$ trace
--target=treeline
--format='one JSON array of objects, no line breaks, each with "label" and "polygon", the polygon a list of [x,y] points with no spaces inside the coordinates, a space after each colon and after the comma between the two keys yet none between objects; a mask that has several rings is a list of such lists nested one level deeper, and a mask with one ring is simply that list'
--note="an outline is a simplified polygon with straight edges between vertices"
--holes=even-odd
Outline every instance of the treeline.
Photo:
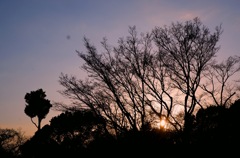
[{"label": "treeline", "polygon": [[67,111],[51,119],[50,124],[37,131],[31,138],[27,139],[17,131],[4,129],[0,130],[0,151],[1,158],[28,158],[57,157],[69,157],[103,156],[108,157],[116,155],[121,156],[131,154],[128,156],[153,155],[158,154],[162,156],[173,157],[179,157],[183,156],[188,157],[192,156],[195,157],[207,155],[214,155],[229,154],[229,156],[237,153],[238,149],[236,147],[240,141],[240,132],[239,125],[240,119],[239,115],[240,111],[240,100],[236,100],[229,108],[217,106],[210,106],[204,109],[200,109],[192,119],[191,130],[185,131],[168,130],[164,129],[150,127],[146,130],[142,131],[127,131],[116,135],[106,130],[106,122],[97,116],[89,110],[83,110]]}]

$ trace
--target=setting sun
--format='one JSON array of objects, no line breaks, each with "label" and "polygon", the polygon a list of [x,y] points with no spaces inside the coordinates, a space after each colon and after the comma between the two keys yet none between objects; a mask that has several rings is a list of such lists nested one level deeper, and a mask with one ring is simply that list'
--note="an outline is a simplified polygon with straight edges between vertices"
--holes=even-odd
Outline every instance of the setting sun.
[{"label": "setting sun", "polygon": [[166,123],[165,119],[162,119],[160,122],[160,127],[166,128]]},{"label": "setting sun", "polygon": [[167,122],[165,118],[162,118],[162,120],[161,118],[157,124],[157,127],[160,129],[166,129],[167,127]]}]

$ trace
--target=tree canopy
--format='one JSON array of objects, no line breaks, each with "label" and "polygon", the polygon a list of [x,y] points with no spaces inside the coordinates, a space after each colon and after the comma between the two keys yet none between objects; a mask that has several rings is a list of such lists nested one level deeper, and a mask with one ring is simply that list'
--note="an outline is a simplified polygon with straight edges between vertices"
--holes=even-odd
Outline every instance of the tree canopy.
[{"label": "tree canopy", "polygon": [[[25,114],[31,118],[31,120],[36,127],[38,128],[38,131],[41,127],[41,123],[42,119],[44,119],[49,112],[49,111],[52,106],[52,105],[49,100],[45,98],[46,96],[45,92],[41,89],[39,89],[35,91],[31,91],[30,93],[26,93],[24,98],[26,102],[26,105],[24,110]],[[36,124],[32,119],[35,117],[39,118],[38,119],[38,124]]]}]

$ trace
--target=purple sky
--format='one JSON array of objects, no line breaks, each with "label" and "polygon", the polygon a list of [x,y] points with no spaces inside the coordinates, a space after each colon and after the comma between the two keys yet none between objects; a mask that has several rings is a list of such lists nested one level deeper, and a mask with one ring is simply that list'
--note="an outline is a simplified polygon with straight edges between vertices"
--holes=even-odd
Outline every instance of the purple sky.
[{"label": "purple sky", "polygon": [[[240,55],[240,0],[202,0],[200,1],[188,0],[104,0],[2,0],[0,2],[0,128],[10,128],[19,129],[27,135],[31,135],[36,131],[36,127],[32,124],[29,117],[24,114],[25,102],[24,97],[26,93],[41,88],[46,92],[47,98],[52,101],[67,102],[57,91],[63,89],[58,82],[59,77],[61,72],[80,76],[84,77],[79,68],[82,63],[75,50],[84,51],[83,41],[83,37],[86,36],[98,47],[103,37],[107,37],[110,44],[114,45],[120,37],[125,37],[128,33],[128,27],[135,25],[139,33],[144,32],[149,32],[156,26],[160,26],[169,25],[173,22],[191,20],[195,17],[199,17],[206,26],[213,30],[217,26],[221,24],[224,31],[218,44],[222,46],[217,56],[222,59],[232,55]],[[51,110],[41,125],[48,124],[50,119],[58,113]]]}]

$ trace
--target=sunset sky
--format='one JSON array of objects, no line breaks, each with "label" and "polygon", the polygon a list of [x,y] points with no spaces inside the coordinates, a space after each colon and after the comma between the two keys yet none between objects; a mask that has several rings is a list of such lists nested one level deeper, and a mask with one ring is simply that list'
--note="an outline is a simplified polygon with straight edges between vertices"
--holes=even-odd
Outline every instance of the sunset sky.
[{"label": "sunset sky", "polygon": [[[46,92],[47,97],[50,101],[63,102],[69,102],[60,95],[58,91],[63,89],[58,82],[59,77],[61,72],[76,75],[85,78],[79,67],[82,63],[75,50],[84,51],[83,40],[84,35],[89,38],[98,48],[103,37],[107,38],[110,44],[115,45],[119,38],[128,35],[128,27],[135,25],[139,33],[144,32],[149,32],[156,26],[160,26],[169,25],[173,22],[191,20],[195,17],[199,17],[204,24],[212,30],[217,26],[221,24],[224,31],[218,44],[222,47],[218,53],[219,59],[224,59],[231,55],[240,55],[240,0],[146,0],[70,0],[0,0],[0,128],[10,128],[19,129],[27,135],[33,135],[37,129],[31,122],[29,117],[24,113],[25,103],[24,97],[26,93],[41,88]],[[42,122],[42,126],[49,123],[50,119],[60,113],[51,110],[44,121]]]}]

